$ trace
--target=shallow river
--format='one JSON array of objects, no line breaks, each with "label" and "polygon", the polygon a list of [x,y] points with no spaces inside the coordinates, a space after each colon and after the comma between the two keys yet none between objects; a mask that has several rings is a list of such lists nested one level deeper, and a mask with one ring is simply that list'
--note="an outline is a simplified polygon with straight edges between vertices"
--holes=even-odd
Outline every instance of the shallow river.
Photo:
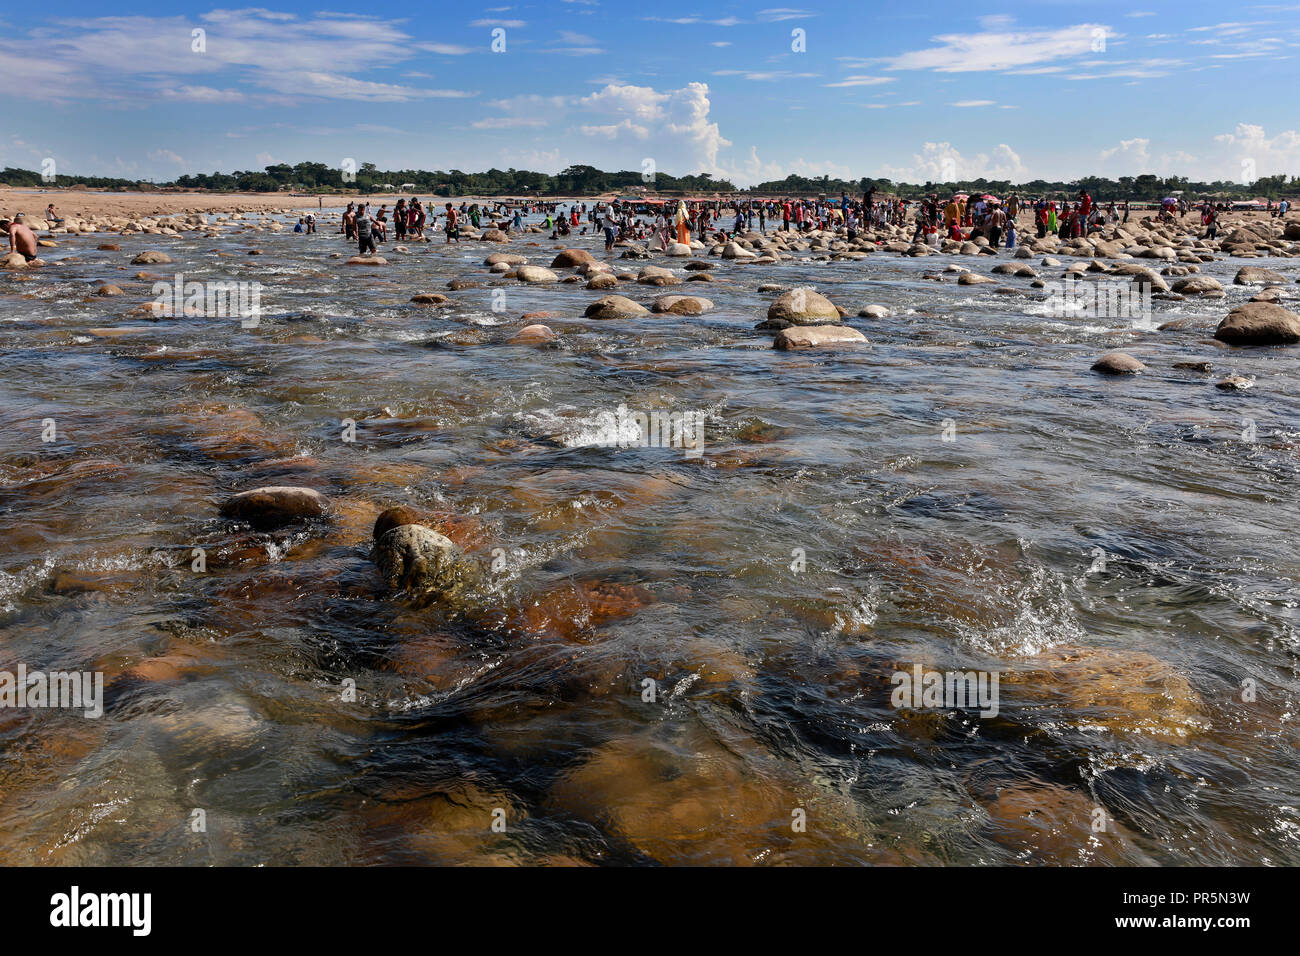
[{"label": "shallow river", "polygon": [[[318,864],[373,863],[1300,864],[1297,653],[1300,649],[1300,349],[1229,349],[1211,339],[1216,320],[1255,291],[1229,284],[1241,260],[1202,266],[1226,285],[1226,302],[1154,301],[1154,323],[1195,318],[1182,332],[1049,314],[1025,277],[970,288],[921,278],[952,261],[987,273],[992,257],[871,258],[745,266],[714,259],[716,281],[659,289],[623,282],[619,291],[648,305],[658,293],[702,294],[716,305],[707,315],[587,321],[583,285],[525,285],[487,275],[484,255],[507,250],[548,266],[558,242],[412,246],[380,267],[344,266],[342,238],[328,233],[64,238],[48,258],[76,261],[0,282],[0,669],[98,671],[107,682],[103,717],[56,709],[0,710],[0,863]],[[395,503],[446,513],[446,529],[488,571],[473,619],[384,591],[368,552],[374,516]],[[846,320],[869,337],[867,348],[784,354],[754,328],[774,296],[757,287],[812,285],[850,312],[879,303],[891,317]],[[262,282],[260,326],[225,318],[122,317],[154,294],[138,273]],[[330,496],[334,522],[256,535],[217,516],[218,503],[239,489],[305,484]],[[998,712],[892,705],[893,675],[915,668],[998,673]],[[600,422],[617,408],[704,413],[704,452],[600,445]],[[1144,360],[1146,373],[1112,380],[1088,371],[1097,356],[1118,346]],[[553,348],[504,344],[534,311],[561,336]],[[142,249],[166,250],[174,265],[130,266]],[[1214,388],[1225,373],[1257,377],[1244,393]],[[434,309],[409,303],[416,292],[446,292],[453,302]],[[91,296],[96,279],[120,284],[126,296]],[[1297,260],[1251,260],[1295,277]],[[1211,373],[1172,366],[1208,359]],[[457,276],[480,285],[447,293]]]}]

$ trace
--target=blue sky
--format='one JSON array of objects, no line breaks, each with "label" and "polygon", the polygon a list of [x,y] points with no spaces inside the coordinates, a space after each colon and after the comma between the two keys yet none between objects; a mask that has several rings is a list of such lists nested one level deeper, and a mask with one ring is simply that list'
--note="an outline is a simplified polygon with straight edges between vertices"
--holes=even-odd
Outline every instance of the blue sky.
[{"label": "blue sky", "polygon": [[1297,104],[1300,3],[1039,2],[993,6],[945,2],[881,3],[854,0],[814,3],[632,3],[603,0],[365,5],[365,14],[298,1],[247,9],[164,3],[61,2],[0,14],[0,74],[7,90],[0,136],[0,164],[34,168],[52,156],[59,172],[168,179],[185,172],[260,168],[273,162],[368,160],[383,168],[526,168],[552,172],[577,162],[609,169],[644,169],[646,159],[673,175],[706,171],[745,184],[798,172],[914,181],[970,178],[1067,179],[1082,175],[1183,174],[1199,180],[1300,173],[1300,108]]}]

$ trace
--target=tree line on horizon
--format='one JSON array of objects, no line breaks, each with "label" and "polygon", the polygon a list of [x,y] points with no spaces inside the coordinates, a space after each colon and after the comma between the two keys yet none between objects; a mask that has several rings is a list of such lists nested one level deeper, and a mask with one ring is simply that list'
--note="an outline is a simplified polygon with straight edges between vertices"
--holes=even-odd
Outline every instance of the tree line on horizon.
[{"label": "tree line on horizon", "polygon": [[1260,178],[1248,184],[1230,181],[1194,182],[1179,176],[1164,178],[1151,174],[1113,179],[1089,176],[1070,181],[1033,180],[1017,184],[1006,180],[973,179],[955,182],[914,184],[867,177],[852,181],[839,178],[792,175],[740,190],[729,181],[706,173],[677,177],[657,171],[652,177],[639,171],[607,172],[588,165],[572,165],[555,174],[513,169],[468,173],[458,170],[380,170],[371,162],[362,163],[346,181],[339,167],[313,162],[268,165],[263,170],[188,174],[160,183],[111,177],[57,175],[53,183],[45,182],[39,172],[11,167],[0,170],[0,184],[16,187],[71,186],[111,190],[174,189],[225,192],[301,192],[313,194],[371,194],[385,191],[385,187],[410,193],[447,197],[463,195],[540,196],[593,196],[609,192],[707,195],[732,193],[773,196],[839,196],[842,191],[855,198],[874,185],[877,197],[921,198],[932,192],[1004,195],[1014,191],[1026,196],[1067,197],[1085,188],[1096,201],[1123,200],[1156,201],[1177,191],[1190,199],[1280,199],[1300,191],[1300,177],[1282,174]]}]

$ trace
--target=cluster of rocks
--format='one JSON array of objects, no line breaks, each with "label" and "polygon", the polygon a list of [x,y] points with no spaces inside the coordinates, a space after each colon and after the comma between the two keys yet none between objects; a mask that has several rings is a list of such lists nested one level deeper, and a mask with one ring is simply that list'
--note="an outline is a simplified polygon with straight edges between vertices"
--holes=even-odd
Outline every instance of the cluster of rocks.
[{"label": "cluster of rocks", "polygon": [[[432,517],[407,507],[394,507],[381,512],[374,525],[371,556],[385,585],[393,590],[433,596],[450,602],[462,598],[482,575],[477,563],[466,557],[462,549],[440,531]],[[237,493],[222,502],[218,510],[222,517],[245,524],[257,531],[270,531],[291,525],[330,522],[333,516],[329,499],[315,489],[299,486],[265,486]]]}]

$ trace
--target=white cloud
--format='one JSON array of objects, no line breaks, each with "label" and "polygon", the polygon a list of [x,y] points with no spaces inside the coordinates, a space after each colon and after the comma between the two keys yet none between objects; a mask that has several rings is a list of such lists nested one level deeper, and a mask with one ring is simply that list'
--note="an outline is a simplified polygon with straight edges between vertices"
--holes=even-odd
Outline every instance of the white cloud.
[{"label": "white cloud", "polygon": [[893,180],[917,183],[967,180],[980,178],[1018,182],[1030,178],[1018,154],[1008,144],[999,144],[989,153],[979,153],[972,156],[964,156],[948,142],[934,143],[923,144],[921,153],[914,155],[910,166],[884,166],[881,171],[884,176]]},{"label": "white cloud", "polygon": [[829,88],[838,88],[868,86],[885,84],[895,82],[895,78],[857,74],[848,76],[837,82],[823,84]]},{"label": "white cloud", "polygon": [[793,8],[772,8],[758,11],[756,15],[761,22],[777,22],[796,19],[808,18],[817,15],[809,11]]},{"label": "white cloud", "polygon": [[454,44],[433,42],[416,44],[417,48],[427,52],[443,55],[450,55],[454,56],[465,55],[475,51],[472,48]]},{"label": "white cloud", "polygon": [[473,129],[505,129],[539,127],[547,126],[547,121],[539,117],[520,117],[494,117],[477,120],[470,124]]},{"label": "white cloud", "polygon": [[939,72],[965,72],[1010,70],[1042,63],[1055,63],[1061,60],[1092,54],[1095,41],[1101,38],[1112,40],[1119,36],[1108,26],[1097,24],[1079,24],[1054,30],[946,34],[933,38],[938,45],[927,49],[908,52],[886,59],[887,68],[893,70],[931,70]]},{"label": "white cloud", "polygon": [[[368,102],[410,100],[452,94],[367,81],[355,75],[378,64],[397,65],[422,52],[457,53],[468,49],[449,44],[415,42],[396,21],[323,12],[306,17],[254,8],[239,10],[214,10],[195,19],[184,17],[113,16],[59,20],[22,40],[0,39],[0,81],[12,87],[20,84],[29,95],[51,100],[97,98],[142,105],[153,99],[180,99],[209,104],[236,102],[241,92],[246,101],[285,103],[285,93]],[[193,50],[191,33],[197,21],[208,31],[206,48]],[[221,86],[200,80],[225,74],[238,85]],[[30,56],[33,42],[40,46],[40,56]],[[281,95],[268,97],[258,87]]]},{"label": "white cloud", "polygon": [[1293,129],[1281,131],[1271,138],[1261,125],[1239,123],[1232,132],[1214,136],[1215,155],[1211,161],[1214,179],[1238,179],[1244,164],[1249,161],[1258,176],[1285,174],[1294,175],[1300,172],[1300,132]]},{"label": "white cloud", "polygon": [[779,71],[752,71],[732,69],[715,70],[711,75],[724,77],[739,76],[748,81],[759,82],[770,82],[782,80],[810,78],[817,78],[820,74],[805,72]]},{"label": "white cloud", "polygon": [[148,158],[157,162],[163,162],[182,167],[187,165],[186,161],[179,155],[173,151],[165,149],[160,149],[148,153]]},{"label": "white cloud", "polygon": [[245,101],[248,97],[243,92],[232,89],[218,89],[206,86],[182,85],[174,89],[166,89],[162,91],[163,97],[167,99],[207,103],[232,103]]},{"label": "white cloud", "polygon": [[720,134],[718,125],[710,119],[709,89],[705,83],[693,82],[679,89],[659,91],[650,87],[611,84],[593,94],[579,98],[573,105],[574,110],[593,121],[579,125],[579,130],[588,137],[600,141],[595,145],[603,154],[619,156],[614,168],[640,168],[643,158],[652,158],[658,168],[678,174],[702,172],[719,173],[718,153],[732,144]]},{"label": "white cloud", "polygon": [[427,89],[362,80],[345,75],[320,72],[295,72],[268,73],[262,80],[263,84],[282,93],[333,99],[355,100],[369,102],[406,102],[423,98],[462,98],[478,95],[472,92],[450,89]]}]

